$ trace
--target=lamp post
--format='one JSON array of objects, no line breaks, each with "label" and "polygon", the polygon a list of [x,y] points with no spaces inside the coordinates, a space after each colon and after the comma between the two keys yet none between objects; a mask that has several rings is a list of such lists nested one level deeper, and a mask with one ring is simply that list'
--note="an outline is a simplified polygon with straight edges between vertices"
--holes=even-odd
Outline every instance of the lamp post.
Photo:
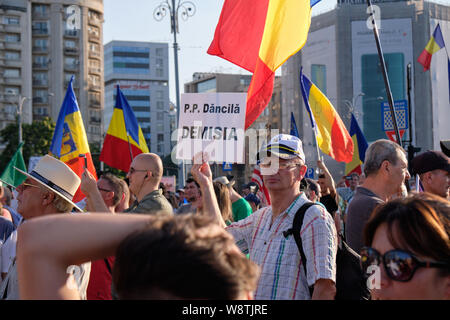
[{"label": "lamp post", "polygon": [[[155,20],[160,21],[164,18],[168,11],[170,13],[171,25],[171,32],[174,36],[174,41],[173,45],[174,51],[175,80],[176,88],[176,98],[177,110],[176,127],[178,127],[180,108],[179,76],[178,65],[178,46],[176,34],[179,33],[178,14],[180,13],[183,20],[186,21],[187,19],[195,14],[196,7],[191,1],[173,0],[165,0],[158,5],[155,9],[153,13]],[[179,175],[179,183],[180,189],[184,183],[185,179],[185,170],[184,161],[182,161],[181,175]]]}]

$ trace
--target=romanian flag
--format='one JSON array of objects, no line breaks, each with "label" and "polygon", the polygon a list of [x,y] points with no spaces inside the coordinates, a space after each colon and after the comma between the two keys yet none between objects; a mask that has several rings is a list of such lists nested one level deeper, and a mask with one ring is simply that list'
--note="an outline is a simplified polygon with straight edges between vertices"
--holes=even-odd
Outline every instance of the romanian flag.
[{"label": "romanian flag", "polygon": [[216,55],[233,63],[253,73],[247,96],[247,103],[245,125],[246,130],[255,121],[270,101],[272,95],[275,72],[286,60],[300,50],[306,41],[311,19],[311,7],[321,0],[225,0],[212,42],[207,52],[212,55]]},{"label": "romanian flag", "polygon": [[[84,171],[85,161],[80,155],[85,154],[87,161],[87,168],[96,178],[96,171],[93,163],[81,114],[73,89],[72,83],[74,77],[72,76],[67,89],[65,97],[63,101],[56,125],[50,148],[50,153],[55,157],[59,159],[71,168],[80,178]],[[79,188],[73,198],[73,202],[78,202],[85,197]]]},{"label": "romanian flag", "polygon": [[353,172],[357,172],[358,174],[362,174],[361,165],[365,160],[365,154],[368,147],[368,144],[358,124],[356,119],[352,113],[350,131],[350,135],[353,141],[354,149],[353,157],[351,162],[347,163],[345,169],[345,175],[348,175]]},{"label": "romanian flag", "polygon": [[144,136],[135,116],[128,102],[120,89],[119,85],[117,85],[116,101],[111,120],[107,133],[105,137],[102,150],[99,159],[111,167],[119,169],[125,172],[128,172],[132,160],[137,154],[149,152]]},{"label": "romanian flag", "polygon": [[439,24],[438,24],[435,29],[432,36],[427,45],[423,51],[420,55],[418,59],[418,62],[422,64],[424,68],[424,72],[425,71],[429,70],[431,62],[432,55],[444,47],[445,47],[445,45],[442,34]]},{"label": "romanian flag", "polygon": [[353,141],[339,115],[325,95],[301,72],[300,77],[300,81],[302,93],[306,108],[310,115],[313,129],[315,131],[317,143],[323,153],[328,155],[337,161],[345,162],[347,163],[351,161],[353,156]]}]

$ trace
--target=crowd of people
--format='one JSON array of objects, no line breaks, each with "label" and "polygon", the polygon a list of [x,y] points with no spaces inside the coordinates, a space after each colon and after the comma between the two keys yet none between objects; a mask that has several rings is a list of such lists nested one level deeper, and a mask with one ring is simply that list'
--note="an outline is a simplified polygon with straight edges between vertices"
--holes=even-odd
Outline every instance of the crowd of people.
[{"label": "crowd of people", "polygon": [[[284,300],[334,299],[339,288],[336,283],[338,249],[344,240],[360,257],[361,277],[367,280],[372,299],[450,299],[450,161],[448,155],[438,151],[428,151],[414,157],[408,172],[408,161],[404,150],[398,144],[383,139],[373,142],[368,148],[361,174],[355,172],[343,177],[336,183],[324,162],[320,159],[316,164],[320,171],[317,180],[305,177],[308,164],[300,138],[285,134],[274,136],[258,154],[259,164],[265,187],[270,195],[270,206],[259,197],[257,183],[250,182],[237,188],[232,176],[213,177],[206,153],[195,155],[190,175],[183,186],[172,193],[161,183],[163,165],[159,155],[144,152],[133,159],[125,180],[108,173],[101,174],[97,180],[87,169],[79,178],[66,164],[48,155],[42,157],[30,173],[19,170],[27,179],[14,190],[3,184],[0,189],[0,299],[79,299],[96,300],[129,299],[240,299]],[[302,257],[294,237],[289,234],[295,217],[304,205],[312,202],[318,204],[306,208],[300,230]],[[82,205],[71,201],[79,187],[86,197]],[[411,176],[417,175],[420,186],[410,185]]]}]

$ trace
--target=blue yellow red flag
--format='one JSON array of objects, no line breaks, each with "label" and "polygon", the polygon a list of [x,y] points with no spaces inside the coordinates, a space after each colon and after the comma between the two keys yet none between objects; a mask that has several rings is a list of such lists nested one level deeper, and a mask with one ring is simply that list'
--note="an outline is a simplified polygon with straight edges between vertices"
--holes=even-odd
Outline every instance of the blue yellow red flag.
[{"label": "blue yellow red flag", "polygon": [[[57,158],[66,164],[81,178],[85,165],[85,160],[79,155],[85,155],[87,160],[87,168],[96,178],[96,171],[94,167],[86,134],[81,114],[73,88],[72,84],[74,77],[72,76],[67,89],[61,108],[56,125],[50,148],[50,153]],[[73,202],[78,202],[84,198],[84,194],[78,189],[73,199]]]}]

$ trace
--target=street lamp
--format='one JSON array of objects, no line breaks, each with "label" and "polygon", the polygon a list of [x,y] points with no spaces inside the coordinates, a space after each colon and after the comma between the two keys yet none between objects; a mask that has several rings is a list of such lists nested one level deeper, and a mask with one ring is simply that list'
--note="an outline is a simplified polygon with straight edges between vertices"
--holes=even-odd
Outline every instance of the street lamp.
[{"label": "street lamp", "polygon": [[31,98],[29,97],[24,97],[20,94],[19,94],[12,92],[6,92],[6,95],[10,95],[17,96],[18,98],[16,113],[17,113],[18,127],[19,132],[18,133],[19,144],[23,141],[22,124],[23,105],[26,100],[31,100]]},{"label": "street lamp", "polygon": [[[176,95],[177,113],[176,126],[178,126],[180,107],[179,79],[178,62],[178,45],[176,35],[179,32],[178,15],[180,13],[183,20],[186,21],[190,17],[192,17],[195,13],[196,9],[195,5],[191,1],[173,0],[165,0],[158,5],[155,9],[153,13],[155,20],[160,21],[166,16],[167,12],[171,13],[170,14],[171,24],[171,32],[174,36],[174,42],[173,46],[174,50],[175,73]],[[182,162],[182,173],[179,177],[179,184],[181,188],[185,180],[185,171],[184,162]]]}]

